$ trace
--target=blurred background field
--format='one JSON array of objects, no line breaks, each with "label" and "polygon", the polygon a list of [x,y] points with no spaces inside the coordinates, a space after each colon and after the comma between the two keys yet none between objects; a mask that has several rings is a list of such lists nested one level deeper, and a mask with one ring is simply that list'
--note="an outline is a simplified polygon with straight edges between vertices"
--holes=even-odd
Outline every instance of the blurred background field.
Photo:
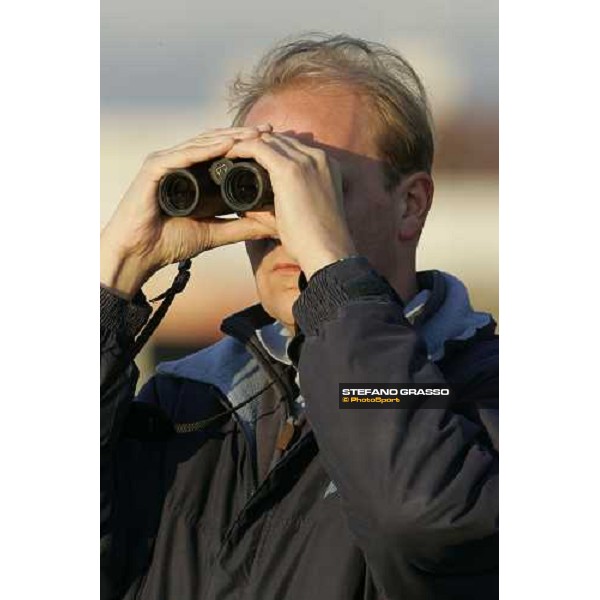
[{"label": "blurred background field", "polygon": [[[389,44],[405,55],[419,73],[428,89],[436,123],[437,150],[434,173],[436,188],[434,203],[421,243],[419,269],[441,268],[462,278],[469,288],[475,308],[491,312],[498,321],[498,34],[497,3],[468,0],[415,0],[348,3],[338,0],[326,3],[309,0],[294,4],[264,0],[242,3],[200,3],[184,0],[167,2],[102,0],[101,43],[101,195],[100,220],[103,227],[147,153],[170,146],[206,129],[227,125],[226,86],[239,70],[247,70],[265,50],[282,37],[309,30],[346,33]],[[253,281],[243,245],[217,249],[195,260],[188,289],[178,298],[140,359],[143,381],[157,360],[178,356],[219,339],[219,324],[224,316],[257,301]],[[144,289],[151,298],[169,286],[174,274],[174,266],[157,274]]]}]

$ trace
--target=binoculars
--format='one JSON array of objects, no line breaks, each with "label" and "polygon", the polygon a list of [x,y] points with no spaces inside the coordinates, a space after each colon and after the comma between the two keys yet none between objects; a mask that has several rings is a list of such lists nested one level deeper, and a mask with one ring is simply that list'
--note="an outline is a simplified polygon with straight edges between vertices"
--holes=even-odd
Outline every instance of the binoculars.
[{"label": "binoculars", "polygon": [[201,218],[257,210],[273,205],[273,194],[268,172],[254,160],[233,160],[222,158],[217,160],[196,163],[187,168],[172,171],[161,178],[158,188],[158,204],[165,215],[176,217],[192,216]]}]

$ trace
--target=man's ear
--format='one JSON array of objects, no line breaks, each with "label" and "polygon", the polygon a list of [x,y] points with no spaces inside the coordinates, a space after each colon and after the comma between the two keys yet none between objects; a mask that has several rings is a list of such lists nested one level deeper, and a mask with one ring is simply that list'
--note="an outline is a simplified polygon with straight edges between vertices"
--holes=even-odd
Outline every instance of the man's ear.
[{"label": "man's ear", "polygon": [[429,174],[425,172],[417,172],[404,177],[395,190],[393,194],[398,194],[401,207],[401,211],[399,215],[398,232],[398,239],[402,241],[418,241],[432,203],[434,188],[433,180]]}]

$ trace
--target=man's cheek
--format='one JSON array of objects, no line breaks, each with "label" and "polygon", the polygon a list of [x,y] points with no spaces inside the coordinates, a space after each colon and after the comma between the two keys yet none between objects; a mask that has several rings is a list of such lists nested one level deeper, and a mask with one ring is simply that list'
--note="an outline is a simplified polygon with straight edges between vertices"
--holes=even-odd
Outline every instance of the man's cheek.
[{"label": "man's cheek", "polygon": [[362,214],[357,211],[351,211],[346,214],[346,219],[350,233],[355,245],[362,246],[363,240],[371,235],[370,229],[371,229],[369,216],[368,213]]}]

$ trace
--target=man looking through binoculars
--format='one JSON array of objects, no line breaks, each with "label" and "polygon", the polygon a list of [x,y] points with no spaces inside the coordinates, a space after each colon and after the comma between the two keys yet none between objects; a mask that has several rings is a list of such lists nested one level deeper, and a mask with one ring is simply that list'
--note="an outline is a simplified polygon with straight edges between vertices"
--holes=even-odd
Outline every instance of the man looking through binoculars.
[{"label": "man looking through binoculars", "polygon": [[[103,594],[107,597],[179,598],[229,598],[244,589],[247,598],[335,598],[490,597],[497,594],[497,341],[491,316],[471,310],[465,287],[454,277],[438,271],[416,272],[416,248],[433,198],[433,139],[425,93],[413,69],[391,49],[345,36],[303,38],[276,48],[261,61],[249,82],[237,81],[236,127],[213,130],[148,157],[101,235],[102,368],[108,374],[150,313],[140,287],[156,270],[227,244],[245,241],[261,303],[225,320],[223,341],[185,359],[164,365],[133,402],[137,372],[132,364],[102,397],[103,491]],[[158,183],[167,172],[224,156],[254,160],[268,171],[274,195],[274,209],[247,212],[239,219],[165,218],[156,201]],[[347,382],[448,383],[454,387],[462,408],[339,410],[337,384]],[[211,426],[189,433],[177,430],[159,439],[139,432],[139,420],[159,418],[181,424],[213,418]]]}]

